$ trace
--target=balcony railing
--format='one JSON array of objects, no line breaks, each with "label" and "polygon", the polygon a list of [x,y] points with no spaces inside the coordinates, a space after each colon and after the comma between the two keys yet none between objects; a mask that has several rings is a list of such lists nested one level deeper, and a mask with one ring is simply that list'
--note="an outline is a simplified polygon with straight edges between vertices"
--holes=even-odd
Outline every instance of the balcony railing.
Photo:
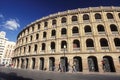
[{"label": "balcony railing", "polygon": [[66,26],[68,24],[66,23],[61,23],[62,26]]},{"label": "balcony railing", "polygon": [[56,24],[51,26],[54,28],[56,28]]},{"label": "balcony railing", "polygon": [[100,31],[97,33],[104,35],[105,35],[105,32],[104,31]]},{"label": "balcony railing", "polygon": [[61,37],[67,37],[67,35],[66,34],[62,34]]},{"label": "balcony railing", "polygon": [[67,49],[62,48],[61,51],[62,53],[67,52]]},{"label": "balcony railing", "polygon": [[78,21],[73,21],[72,24],[78,24]]},{"label": "balcony railing", "polygon": [[51,39],[55,39],[57,37],[55,36],[51,36]]},{"label": "balcony railing", "polygon": [[45,52],[45,50],[41,50],[40,54],[44,54]]},{"label": "balcony railing", "polygon": [[118,34],[118,31],[112,31],[112,34]]},{"label": "balcony railing", "polygon": [[86,32],[85,35],[92,35],[92,32]]},{"label": "balcony railing", "polygon": [[109,51],[109,47],[101,47],[102,50],[106,52],[107,51]]},{"label": "balcony railing", "polygon": [[120,46],[117,46],[116,49],[119,53],[120,50]]},{"label": "balcony railing", "polygon": [[79,36],[79,33],[73,33],[72,36]]},{"label": "balcony railing", "polygon": [[93,47],[87,47],[87,51],[89,51],[94,52],[95,50],[95,48]]},{"label": "balcony railing", "polygon": [[51,53],[55,53],[55,49],[51,49],[50,52]]},{"label": "balcony railing", "polygon": [[73,51],[80,51],[80,48],[73,48]]}]

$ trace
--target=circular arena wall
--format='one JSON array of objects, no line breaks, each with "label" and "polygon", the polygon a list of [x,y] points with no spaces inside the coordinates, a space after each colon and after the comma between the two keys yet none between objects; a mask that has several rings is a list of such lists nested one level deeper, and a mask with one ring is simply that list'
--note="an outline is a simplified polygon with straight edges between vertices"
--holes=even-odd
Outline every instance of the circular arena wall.
[{"label": "circular arena wall", "polygon": [[70,72],[74,71],[79,72],[120,72],[120,7],[116,7],[112,6],[108,7],[104,7],[99,7],[79,8],[78,9],[63,11],[65,12],[58,12],[58,13],[47,16],[33,22],[28,25],[18,34],[16,46],[14,56],[12,59],[15,68],[26,69],[35,69],[40,70],[55,71]]}]

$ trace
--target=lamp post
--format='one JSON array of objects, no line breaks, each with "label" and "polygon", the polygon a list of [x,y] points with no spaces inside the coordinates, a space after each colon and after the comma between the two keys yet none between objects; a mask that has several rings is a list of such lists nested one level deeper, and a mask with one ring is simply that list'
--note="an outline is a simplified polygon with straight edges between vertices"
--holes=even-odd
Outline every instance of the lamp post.
[{"label": "lamp post", "polygon": [[64,64],[63,69],[64,67],[64,72],[66,72],[66,67],[65,56],[66,45],[62,46],[64,47]]}]

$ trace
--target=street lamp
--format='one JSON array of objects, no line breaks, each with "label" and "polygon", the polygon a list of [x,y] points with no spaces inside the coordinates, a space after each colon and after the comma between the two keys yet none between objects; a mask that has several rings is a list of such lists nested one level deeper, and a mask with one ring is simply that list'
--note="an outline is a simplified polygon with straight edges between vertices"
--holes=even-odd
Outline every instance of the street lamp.
[{"label": "street lamp", "polygon": [[63,69],[64,67],[64,72],[66,72],[66,67],[65,56],[66,45],[63,46],[64,50],[64,64]]}]

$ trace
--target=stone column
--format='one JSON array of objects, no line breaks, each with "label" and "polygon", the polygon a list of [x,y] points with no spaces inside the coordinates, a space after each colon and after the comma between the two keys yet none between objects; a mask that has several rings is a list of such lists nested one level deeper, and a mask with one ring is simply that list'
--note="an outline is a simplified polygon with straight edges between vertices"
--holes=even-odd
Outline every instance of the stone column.
[{"label": "stone column", "polygon": [[88,56],[86,56],[82,58],[83,70],[83,72],[89,72],[88,62],[87,57]]}]

